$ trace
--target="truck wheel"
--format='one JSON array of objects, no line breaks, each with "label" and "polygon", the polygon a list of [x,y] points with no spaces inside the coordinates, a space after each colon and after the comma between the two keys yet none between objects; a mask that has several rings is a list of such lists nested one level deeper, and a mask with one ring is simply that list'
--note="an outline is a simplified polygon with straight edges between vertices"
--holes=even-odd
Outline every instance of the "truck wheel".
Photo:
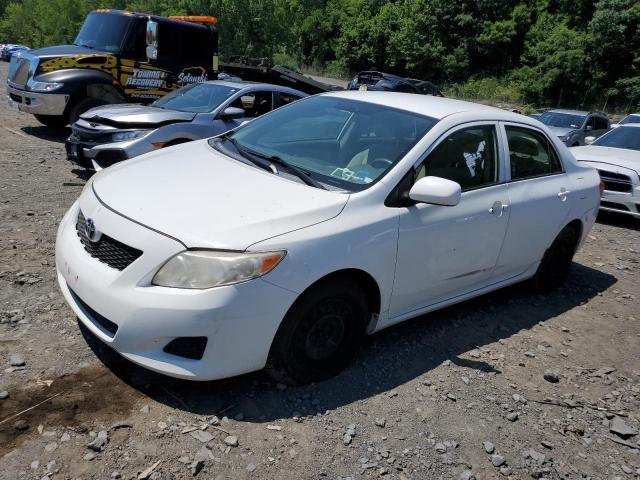
[{"label": "truck wheel", "polygon": [[530,281],[534,289],[541,292],[548,292],[556,289],[563,284],[569,273],[573,257],[575,253],[578,241],[578,233],[575,228],[567,225],[558,235],[550,247],[546,251],[535,275]]},{"label": "truck wheel", "polygon": [[39,122],[48,127],[56,129],[61,129],[65,127],[68,123],[67,117],[63,115],[59,116],[49,115],[43,115],[35,114],[34,116]]},{"label": "truck wheel", "polygon": [[327,379],[335,375],[345,368],[353,357],[359,346],[363,336],[366,322],[370,315],[370,310],[364,292],[351,282],[341,281],[318,284],[300,296],[286,315],[278,331],[270,352],[266,370],[269,375],[277,381],[293,384],[306,384]]},{"label": "truck wheel", "polygon": [[92,108],[104,105],[108,102],[92,97],[86,97],[77,101],[73,104],[69,110],[69,123],[71,124],[75,123],[82,114]]}]

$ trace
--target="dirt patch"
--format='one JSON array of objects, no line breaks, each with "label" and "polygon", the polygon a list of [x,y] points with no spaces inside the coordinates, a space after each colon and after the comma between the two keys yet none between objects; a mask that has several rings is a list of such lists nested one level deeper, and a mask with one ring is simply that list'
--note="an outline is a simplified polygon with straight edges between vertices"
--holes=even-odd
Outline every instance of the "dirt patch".
[{"label": "dirt patch", "polygon": [[[137,390],[131,388],[103,366],[96,365],[82,369],[75,373],[56,378],[49,386],[45,380],[19,389],[12,389],[10,397],[0,403],[0,457],[34,435],[40,424],[45,428],[71,427],[82,429],[81,425],[87,422],[108,424],[119,419],[127,417],[133,406],[141,397]],[[26,422],[26,427],[23,431],[13,427],[17,421]]]}]

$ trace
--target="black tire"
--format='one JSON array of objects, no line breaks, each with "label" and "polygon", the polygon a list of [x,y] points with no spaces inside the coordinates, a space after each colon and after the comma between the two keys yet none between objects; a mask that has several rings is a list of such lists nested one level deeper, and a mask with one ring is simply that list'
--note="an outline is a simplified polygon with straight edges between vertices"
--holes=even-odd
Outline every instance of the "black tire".
[{"label": "black tire", "polygon": [[371,314],[364,292],[351,282],[339,280],[331,282],[325,282],[312,287],[297,300],[286,315],[277,333],[270,352],[266,370],[269,375],[277,381],[295,385],[321,381],[336,375],[350,363],[362,341],[366,324]]},{"label": "black tire", "polygon": [[59,116],[47,115],[43,115],[35,114],[34,116],[39,122],[48,127],[55,129],[61,129],[65,127],[69,123],[68,118],[64,115]]},{"label": "black tire", "polygon": [[578,242],[578,233],[575,228],[567,225],[558,235],[550,247],[546,251],[535,275],[530,281],[535,290],[542,292],[548,292],[556,289],[564,283],[569,273]]},{"label": "black tire", "polygon": [[68,111],[68,124],[74,124],[83,113],[92,108],[104,105],[108,102],[96,98],[90,97],[86,97],[78,100],[72,104]]}]

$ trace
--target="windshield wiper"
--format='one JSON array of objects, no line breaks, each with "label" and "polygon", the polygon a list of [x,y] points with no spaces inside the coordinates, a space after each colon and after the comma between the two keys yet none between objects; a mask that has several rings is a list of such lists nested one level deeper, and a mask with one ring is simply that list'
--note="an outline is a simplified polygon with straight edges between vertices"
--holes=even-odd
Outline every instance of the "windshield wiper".
[{"label": "windshield wiper", "polygon": [[[326,191],[326,187],[311,177],[309,173],[298,167],[288,163],[279,157],[265,154],[251,150],[243,146],[234,138],[230,135],[223,135],[222,137],[231,142],[234,146],[243,156],[259,166],[275,174],[279,173],[274,165],[279,166],[288,171],[296,176],[306,184]],[[247,155],[251,156],[256,158],[249,158]]]}]

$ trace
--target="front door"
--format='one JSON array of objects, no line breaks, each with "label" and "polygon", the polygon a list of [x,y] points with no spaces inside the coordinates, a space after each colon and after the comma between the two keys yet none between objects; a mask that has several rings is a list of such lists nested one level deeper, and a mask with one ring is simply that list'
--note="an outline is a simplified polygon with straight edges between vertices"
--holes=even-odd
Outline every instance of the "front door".
[{"label": "front door", "polygon": [[510,214],[507,187],[501,180],[503,176],[500,145],[496,123],[459,127],[447,135],[415,170],[415,180],[428,176],[438,176],[458,182],[462,188],[461,202],[454,207],[420,204],[406,208],[399,216],[399,235],[396,274],[390,312],[392,318],[432,305],[480,288],[491,282],[493,269],[500,253]]}]

